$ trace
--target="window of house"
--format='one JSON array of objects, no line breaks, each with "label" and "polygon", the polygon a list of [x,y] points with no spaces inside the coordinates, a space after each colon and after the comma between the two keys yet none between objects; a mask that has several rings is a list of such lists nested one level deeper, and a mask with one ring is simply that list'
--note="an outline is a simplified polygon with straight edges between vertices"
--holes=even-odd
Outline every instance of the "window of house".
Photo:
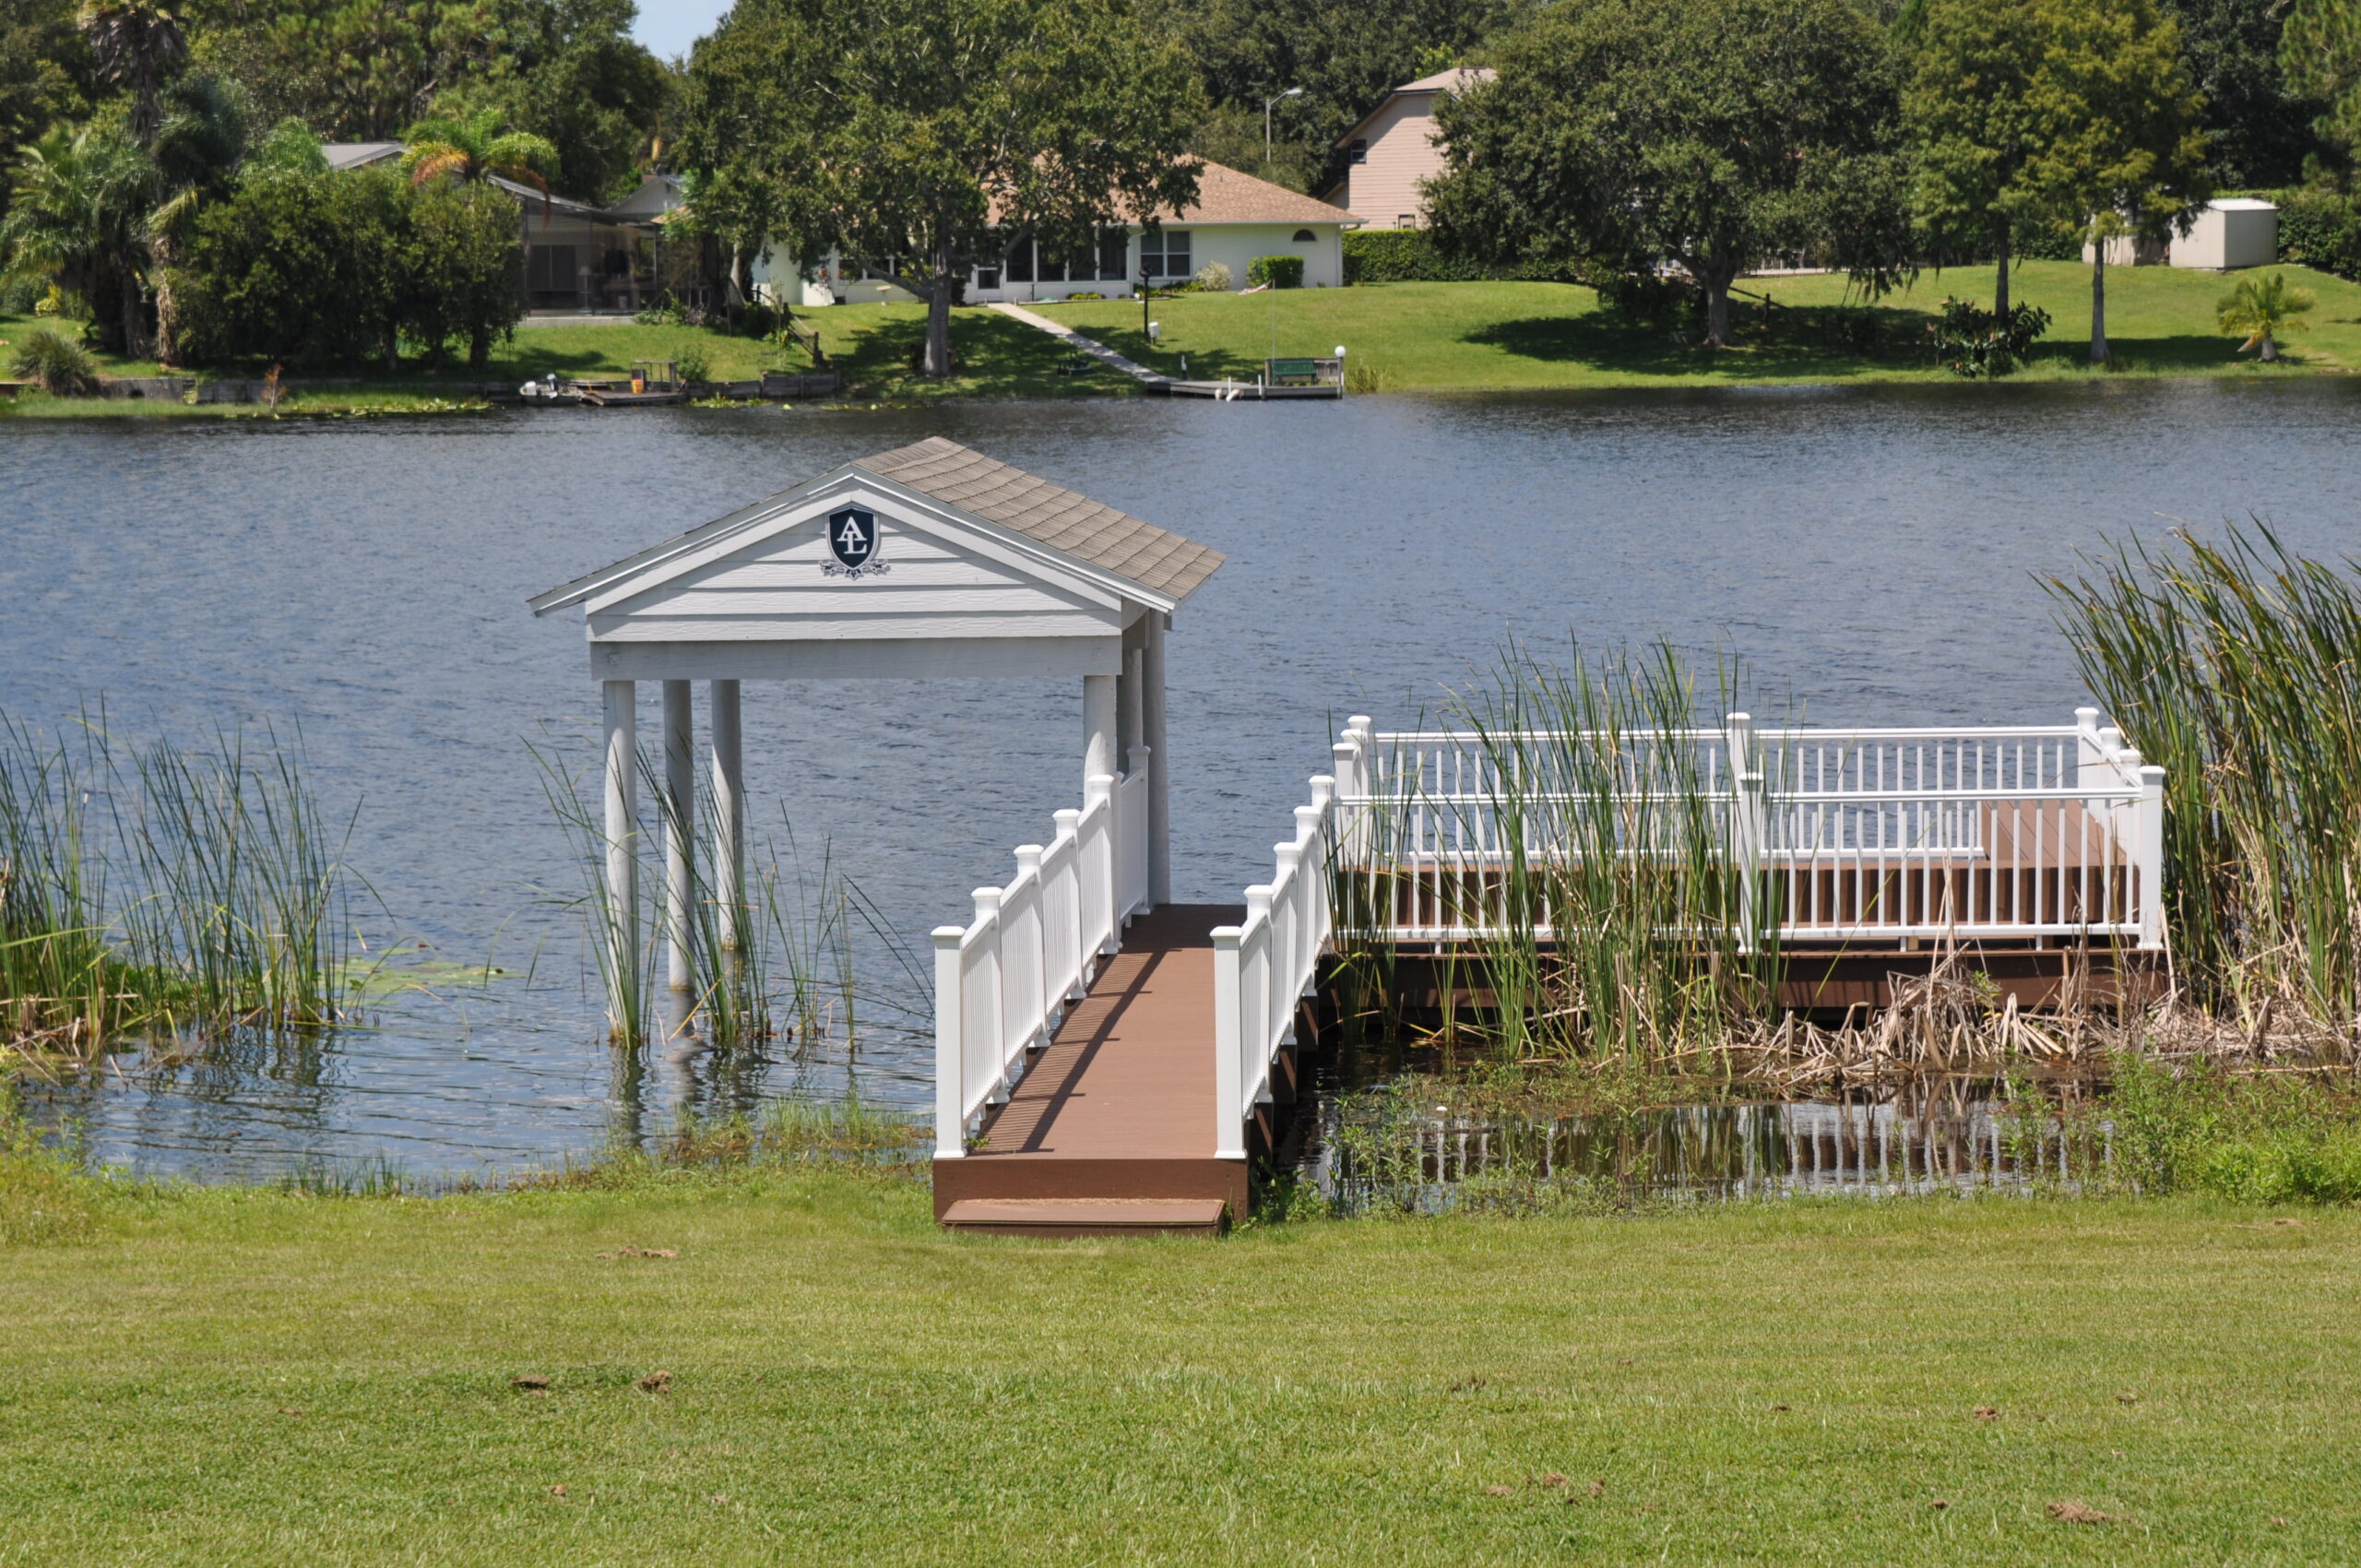
[{"label": "window of house", "polygon": [[976,287],[980,291],[996,291],[1002,287],[1002,273],[999,267],[983,267],[977,270],[976,277]]},{"label": "window of house", "polygon": [[1153,279],[1186,278],[1194,272],[1191,257],[1191,232],[1184,230],[1150,230],[1142,238],[1142,270]]},{"label": "window of house", "polygon": [[1065,259],[1061,255],[1056,255],[1037,246],[1036,268],[1038,280],[1043,282],[1062,282],[1066,279],[1067,268]]},{"label": "window of house", "polygon": [[1364,164],[1367,159],[1368,144],[1366,138],[1354,138],[1349,145],[1349,161],[1353,164]]},{"label": "window of house", "polygon": [[1034,263],[1034,247],[1030,235],[1020,235],[1011,245],[1006,255],[1006,279],[1013,283],[1029,283],[1035,280]]},{"label": "window of house", "polygon": [[888,257],[881,261],[863,261],[860,265],[860,278],[865,281],[894,281],[896,277],[896,265],[897,258]]},{"label": "window of house", "polygon": [[1406,229],[1418,227],[1418,218],[1416,214],[1399,214],[1397,218],[1397,228]]},{"label": "window of house", "polygon": [[1292,244],[1311,244],[1316,242],[1316,237],[1313,232],[1309,229],[1298,229],[1292,237]]},{"label": "window of house", "polygon": [[1129,244],[1128,231],[1121,229],[1100,230],[1097,242],[1097,274],[1100,280],[1121,281],[1127,277],[1126,267]]}]

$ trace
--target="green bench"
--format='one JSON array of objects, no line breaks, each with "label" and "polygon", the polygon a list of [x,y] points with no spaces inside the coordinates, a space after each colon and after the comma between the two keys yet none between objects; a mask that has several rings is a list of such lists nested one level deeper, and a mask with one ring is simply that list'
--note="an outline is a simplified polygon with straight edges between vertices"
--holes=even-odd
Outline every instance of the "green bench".
[{"label": "green bench", "polygon": [[1311,358],[1270,359],[1266,363],[1266,379],[1269,385],[1319,385],[1322,379],[1319,362]]}]

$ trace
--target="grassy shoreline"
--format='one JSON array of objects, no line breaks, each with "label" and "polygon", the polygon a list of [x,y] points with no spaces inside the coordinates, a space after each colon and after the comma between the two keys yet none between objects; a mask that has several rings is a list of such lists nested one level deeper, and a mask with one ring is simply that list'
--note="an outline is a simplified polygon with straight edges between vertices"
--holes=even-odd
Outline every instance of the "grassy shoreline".
[{"label": "grassy shoreline", "polygon": [[[816,1168],[682,1170],[643,1166],[544,1190],[430,1199],[86,1183],[91,1227],[74,1242],[0,1250],[0,1502],[11,1560],[49,1562],[1059,1562],[2029,1561],[2290,1562],[2340,1559],[2361,1535],[2347,1456],[2361,1435],[2361,1370],[2345,1352],[2361,1265],[2361,1212],[2275,1213],[2189,1201],[1811,1200],[1615,1218],[1285,1222],[1208,1241],[1022,1242],[937,1233],[913,1173]],[[2066,1523],[2051,1504],[2079,1503],[2116,1522]]]},{"label": "grassy shoreline", "polygon": [[[1152,302],[1161,339],[1146,342],[1136,301],[1044,304],[1039,310],[1155,368],[1200,377],[1252,376],[1267,354],[1324,353],[1341,341],[1383,393],[1751,386],[1941,384],[1956,379],[1931,362],[1924,331],[1947,294],[1990,301],[1990,267],[1930,272],[1862,313],[1840,276],[1750,279],[1740,288],[1778,303],[1739,300],[1740,344],[1719,354],[1676,343],[1668,330],[1607,315],[1586,288],[1548,283],[1404,283],[1261,294],[1178,295]],[[2051,311],[2051,333],[2014,382],[2078,382],[2189,376],[2272,379],[2348,374],[2361,365],[2361,286],[2295,266],[2278,267],[2319,299],[2279,366],[2262,366],[2213,330],[2214,305],[2230,278],[2160,267],[2109,269],[2106,291],[2114,369],[2087,364],[2090,271],[2078,264],[2030,262],[2015,272],[2015,296]],[[911,365],[924,322],[919,305],[845,305],[803,314],[847,379],[842,401],[907,403],[1013,398],[1134,397],[1135,385],[1109,370],[1062,374],[1070,358],[1059,342],[985,308],[955,313],[955,374],[944,383],[926,383]],[[357,388],[300,388],[281,416],[453,411],[476,382],[625,372],[633,360],[702,353],[714,379],[751,379],[766,367],[805,369],[804,353],[694,327],[528,325],[496,350],[487,371],[370,376]],[[30,393],[0,402],[0,417],[268,417],[252,405],[156,405],[115,399],[62,401]],[[1874,321],[1878,348],[1865,354],[1831,347],[1831,338]],[[0,316],[0,342],[41,325],[27,318]],[[105,362],[106,374],[153,374],[153,364]]]}]

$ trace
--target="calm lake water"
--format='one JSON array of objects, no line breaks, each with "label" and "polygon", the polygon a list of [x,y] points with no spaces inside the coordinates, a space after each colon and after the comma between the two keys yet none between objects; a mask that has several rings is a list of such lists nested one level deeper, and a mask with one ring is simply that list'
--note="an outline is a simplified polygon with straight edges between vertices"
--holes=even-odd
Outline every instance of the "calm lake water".
[{"label": "calm lake water", "polygon": [[[934,434],[966,443],[1226,551],[1230,562],[1180,612],[1170,645],[1176,894],[1227,901],[1258,876],[1345,714],[1401,720],[1514,636],[1536,647],[1656,636],[1748,658],[1761,711],[1800,707],[1820,722],[2065,722],[2082,694],[2035,574],[2068,569],[2100,540],[2258,514],[2312,552],[2361,546],[2361,382],[2306,381],[1358,399],[1341,404],[1012,403],[930,410],[534,411],[368,423],[0,422],[0,709],[50,726],[102,697],[118,732],[202,739],[219,723],[300,729],[325,806],[360,813],[350,858],[375,892],[366,940],[421,939],[443,959],[501,964],[509,979],[403,996],[326,1052],[233,1056],[140,1083],[113,1075],[42,1099],[46,1114],[81,1117],[101,1158],[149,1170],[252,1176],[310,1162],[384,1158],[424,1173],[547,1162],[694,1103],[705,1108],[856,1082],[872,1099],[925,1105],[931,1060],[918,1021],[927,996],[880,951],[862,957],[876,1005],[857,1059],[834,1047],[718,1075],[711,1063],[632,1072],[604,1047],[574,898],[583,882],[528,746],[587,764],[598,719],[578,619],[534,621],[525,596],[851,458]],[[1014,869],[1007,854],[1078,794],[1079,696],[1067,682],[750,686],[745,743],[753,822],[777,841],[789,823],[808,861],[825,844],[894,929],[914,942]]]}]

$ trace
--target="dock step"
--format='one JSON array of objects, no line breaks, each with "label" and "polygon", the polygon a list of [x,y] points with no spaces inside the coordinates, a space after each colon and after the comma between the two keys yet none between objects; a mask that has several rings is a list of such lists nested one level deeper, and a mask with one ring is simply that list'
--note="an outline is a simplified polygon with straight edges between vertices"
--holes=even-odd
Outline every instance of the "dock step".
[{"label": "dock step", "polygon": [[977,1199],[952,1202],[940,1221],[947,1229],[1053,1238],[1156,1233],[1218,1234],[1225,1229],[1228,1205],[1217,1199]]}]

